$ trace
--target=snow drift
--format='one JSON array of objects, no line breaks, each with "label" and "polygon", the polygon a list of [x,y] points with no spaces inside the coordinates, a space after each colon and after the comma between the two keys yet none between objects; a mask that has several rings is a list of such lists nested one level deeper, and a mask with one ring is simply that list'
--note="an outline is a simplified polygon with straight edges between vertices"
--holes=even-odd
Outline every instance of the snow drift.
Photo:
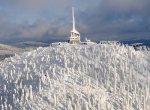
[{"label": "snow drift", "polygon": [[21,55],[17,55],[13,57],[5,59],[4,61],[0,62],[0,109],[3,110],[150,110],[150,76],[150,51],[136,51],[131,47],[126,45],[116,44],[102,44],[84,45],[80,45],[60,44],[62,45],[40,48],[30,52],[26,52]]}]

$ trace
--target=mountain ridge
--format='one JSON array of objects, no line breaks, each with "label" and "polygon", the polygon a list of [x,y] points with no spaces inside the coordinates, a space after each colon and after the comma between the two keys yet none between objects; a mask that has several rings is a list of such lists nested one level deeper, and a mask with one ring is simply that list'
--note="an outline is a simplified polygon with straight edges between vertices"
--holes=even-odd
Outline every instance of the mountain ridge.
[{"label": "mountain ridge", "polygon": [[[150,68],[149,70],[150,62],[150,55],[149,51],[135,51],[133,47],[117,44],[110,44],[112,45],[105,44],[83,45],[75,45],[65,44],[61,43],[61,45],[45,47],[40,47],[35,50],[29,51],[31,52],[26,52],[21,55],[17,55],[11,58],[8,58],[1,62],[0,63],[0,75],[2,90],[3,91],[0,95],[3,99],[0,102],[3,108],[12,108],[18,110],[22,109],[24,110],[28,109],[35,110],[39,109],[42,110],[88,110],[92,109],[97,110],[123,110],[121,109],[130,110],[140,110],[138,109],[147,110],[150,108],[149,104],[150,100],[149,84],[148,79],[149,81]],[[12,85],[12,88],[8,88]],[[9,91],[13,91],[10,93]]]}]

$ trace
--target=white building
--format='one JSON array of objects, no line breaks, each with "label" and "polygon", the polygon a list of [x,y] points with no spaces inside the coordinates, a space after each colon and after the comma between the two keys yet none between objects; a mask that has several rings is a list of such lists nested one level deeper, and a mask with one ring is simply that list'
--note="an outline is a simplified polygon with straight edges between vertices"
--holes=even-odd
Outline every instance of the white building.
[{"label": "white building", "polygon": [[117,41],[100,41],[99,45],[100,44],[119,44],[121,42]]},{"label": "white building", "polygon": [[83,44],[87,44],[85,45],[92,44],[96,44],[96,42],[94,42],[89,39],[85,38],[84,42],[81,43]]}]

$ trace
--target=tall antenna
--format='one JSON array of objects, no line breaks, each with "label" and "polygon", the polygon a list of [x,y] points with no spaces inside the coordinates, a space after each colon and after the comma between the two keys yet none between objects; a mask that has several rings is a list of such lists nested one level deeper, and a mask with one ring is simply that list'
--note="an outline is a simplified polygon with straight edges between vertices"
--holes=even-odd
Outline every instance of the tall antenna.
[{"label": "tall antenna", "polygon": [[70,34],[69,43],[73,44],[76,43],[80,43],[80,33],[76,30],[75,25],[75,21],[74,8],[72,6],[72,24],[73,28],[72,26],[73,29],[72,29]]},{"label": "tall antenna", "polygon": [[72,7],[72,13],[73,25],[73,30],[77,30],[75,28],[75,20],[74,11],[74,7]]}]

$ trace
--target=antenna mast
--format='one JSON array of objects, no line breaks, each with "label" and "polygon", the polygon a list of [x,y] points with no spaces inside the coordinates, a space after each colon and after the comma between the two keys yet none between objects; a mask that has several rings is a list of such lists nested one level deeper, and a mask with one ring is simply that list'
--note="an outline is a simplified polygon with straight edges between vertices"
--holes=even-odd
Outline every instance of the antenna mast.
[{"label": "antenna mast", "polygon": [[77,30],[75,28],[75,20],[74,11],[74,7],[72,7],[72,13],[73,25],[73,30]]},{"label": "antenna mast", "polygon": [[70,38],[69,38],[68,42],[72,44],[79,43],[80,43],[80,33],[76,30],[75,25],[75,19],[74,12],[74,8],[72,6],[72,27],[73,29],[71,31]]}]

